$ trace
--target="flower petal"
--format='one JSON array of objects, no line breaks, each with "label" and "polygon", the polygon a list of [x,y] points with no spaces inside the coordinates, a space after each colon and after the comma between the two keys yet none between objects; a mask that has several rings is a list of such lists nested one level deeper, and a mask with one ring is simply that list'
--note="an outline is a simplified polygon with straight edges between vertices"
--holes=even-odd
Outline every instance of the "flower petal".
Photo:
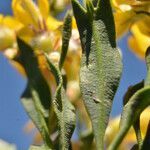
[{"label": "flower petal", "polygon": [[49,13],[49,8],[50,8],[48,0],[37,0],[38,6],[41,13],[44,19],[46,19],[48,17]]},{"label": "flower petal", "polygon": [[133,25],[131,29],[131,31],[133,35],[133,37],[130,37],[128,41],[129,43],[129,45],[131,49],[138,57],[143,58],[145,57],[145,53],[147,49],[150,45],[150,36],[147,35],[142,32],[141,33],[140,26],[141,28],[140,24],[136,23],[138,24]]},{"label": "flower petal", "polygon": [[7,28],[14,29],[16,31],[17,31],[23,27],[23,25],[16,19],[10,16],[7,16],[3,18],[3,22],[2,23],[3,25],[9,27]]},{"label": "flower petal", "polygon": [[3,50],[4,50],[8,48],[12,47],[15,41],[15,32],[12,30],[6,27],[1,27],[0,30],[0,51]]},{"label": "flower petal", "polygon": [[123,34],[129,30],[129,28],[133,22],[134,21],[134,17],[137,15],[132,11],[123,12],[117,11],[114,15],[115,22],[116,28],[116,34],[117,38],[121,37]]},{"label": "flower petal", "polygon": [[13,0],[12,3],[12,7],[14,15],[17,19],[25,25],[34,25],[36,27],[39,25],[39,23],[38,25],[40,18],[41,20],[41,15],[39,10],[38,7],[37,8],[33,1],[29,0]]},{"label": "flower petal", "polygon": [[51,16],[50,15],[47,19],[46,23],[48,27],[48,29],[52,30],[56,30],[57,29],[63,25],[63,22],[61,22],[57,20]]},{"label": "flower petal", "polygon": [[134,4],[136,0],[112,0],[112,3],[115,8],[118,9],[122,10],[122,6],[129,6],[133,4],[133,2]]}]

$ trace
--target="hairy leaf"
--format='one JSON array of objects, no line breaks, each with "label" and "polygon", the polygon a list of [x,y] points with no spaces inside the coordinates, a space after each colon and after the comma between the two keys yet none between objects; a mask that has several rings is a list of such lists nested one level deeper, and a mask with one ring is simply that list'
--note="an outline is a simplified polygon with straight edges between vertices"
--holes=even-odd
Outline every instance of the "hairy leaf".
[{"label": "hairy leaf", "polygon": [[61,55],[59,64],[59,68],[61,69],[65,60],[67,54],[69,43],[69,42],[71,35],[72,22],[72,18],[70,17],[72,17],[70,13],[68,12],[65,18],[64,23],[63,29],[62,42]]},{"label": "hairy leaf", "polygon": [[148,47],[146,52],[146,56],[145,60],[146,58],[147,70],[147,76],[145,80],[145,86],[150,85],[150,47]]},{"label": "hairy leaf", "polygon": [[49,56],[46,56],[49,68],[51,70],[55,77],[57,83],[57,87],[56,92],[54,96],[53,105],[54,103],[54,110],[56,114],[58,120],[58,124],[60,133],[60,149],[65,150],[71,149],[69,148],[71,147],[70,140],[72,135],[75,127],[75,109],[68,99],[67,99],[64,88],[63,87],[63,81],[62,76],[60,72],[50,61],[48,57]]},{"label": "hairy leaf", "polygon": [[81,90],[84,102],[91,119],[95,138],[97,147],[97,149],[104,150],[104,136],[108,121],[113,99],[117,89],[119,83],[122,70],[122,64],[119,51],[116,47],[115,38],[115,32],[112,13],[110,4],[108,0],[102,0],[98,2],[97,8],[93,10],[92,7],[93,7],[91,3],[87,3],[87,12],[82,7],[76,0],[72,0],[72,5],[78,28],[80,34],[80,38],[82,45],[83,51],[80,74],[80,80]]},{"label": "hairy leaf", "polygon": [[32,48],[26,44],[26,43],[19,39],[17,39],[18,44],[20,52],[19,60],[20,62],[23,66],[26,72],[28,81],[27,87],[21,98],[23,104],[28,114],[39,130],[42,136],[45,143],[50,147],[51,147],[52,143],[49,136],[48,123],[49,111],[51,107],[51,96],[49,87],[46,82],[41,73],[38,66],[38,62],[36,57],[33,52]]}]

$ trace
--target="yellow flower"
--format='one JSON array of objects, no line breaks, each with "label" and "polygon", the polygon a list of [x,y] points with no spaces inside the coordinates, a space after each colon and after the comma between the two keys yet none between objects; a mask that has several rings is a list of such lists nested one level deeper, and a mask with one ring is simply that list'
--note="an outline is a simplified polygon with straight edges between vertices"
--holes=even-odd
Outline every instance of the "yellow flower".
[{"label": "yellow flower", "polygon": [[[150,45],[150,31],[149,27],[150,24],[150,20],[145,20],[144,22],[142,21],[139,22],[135,24],[131,27],[131,32],[133,36],[130,36],[128,40],[129,46],[134,53],[136,53],[136,55],[140,58],[144,58],[145,56],[146,51],[147,49]],[[146,21],[148,21],[149,22],[149,25],[148,24],[146,25],[145,26]]]},{"label": "yellow flower", "polygon": [[[58,50],[60,47],[61,34],[59,29],[62,25],[62,22],[56,20],[56,19],[49,15],[49,5],[48,0],[37,0],[37,5],[31,0],[13,0],[12,3],[13,16],[6,16],[0,15],[0,50],[3,50],[4,55],[10,59],[12,59],[17,55],[18,51],[18,49],[16,41],[16,36],[18,36],[21,38],[33,47],[33,49],[36,49],[49,52],[54,50]],[[11,60],[11,63],[17,68],[19,72],[23,73],[23,67],[21,70],[21,65],[18,63]]]},{"label": "yellow flower", "polygon": [[[120,116],[119,116],[111,120],[110,121],[108,127],[106,131],[105,142],[106,140],[106,145],[109,146],[109,145],[112,141],[118,132],[119,130],[119,126]],[[136,139],[135,133],[133,128],[132,128],[128,131],[127,135],[126,135],[118,149],[119,150],[125,150],[129,149],[137,142]],[[144,138],[146,134],[147,128],[150,118],[150,116],[148,115],[146,115],[150,113],[150,109],[149,107],[143,111],[140,117],[140,123],[142,138]]]},{"label": "yellow flower", "polygon": [[16,56],[17,52],[16,45],[16,32],[17,32],[22,28],[22,24],[17,20],[15,19],[11,16],[6,16],[0,15],[0,51],[3,51],[3,53],[7,58],[12,59]]},{"label": "yellow flower", "polygon": [[20,29],[22,25],[15,19],[12,18],[14,17],[8,16],[4,17],[3,15],[0,15],[0,51],[7,50],[5,49],[13,47],[13,45],[15,42],[15,32],[16,32]]},{"label": "yellow flower", "polygon": [[[115,9],[115,13],[114,14],[116,27],[117,37],[119,37],[125,33],[133,24],[144,19],[149,15],[150,11],[150,2],[146,1],[129,0],[113,0],[112,2]],[[148,19],[150,19],[149,17]]]},{"label": "yellow flower", "polygon": [[150,44],[148,44],[150,39],[150,30],[149,26],[150,22],[150,1],[144,0],[113,0],[112,3],[114,7],[115,11],[114,14],[116,29],[116,34],[117,38],[119,38],[128,31],[131,30],[132,36],[130,36],[129,41],[129,46],[136,55],[141,58],[144,58],[145,54],[147,48]]},{"label": "yellow flower", "polygon": [[[62,44],[61,29],[63,22],[57,21],[56,19],[49,15],[50,9],[48,0],[37,0],[36,3],[31,0],[12,0],[12,4],[13,16],[8,18],[8,16],[4,17],[0,14],[0,24],[7,28],[9,37],[12,40],[9,40],[5,34],[5,40],[8,45],[3,47],[5,56],[9,58],[11,63],[21,74],[25,75],[25,72],[22,66],[16,61],[12,60],[18,53],[18,48],[16,42],[16,36],[18,36],[24,40],[31,45],[34,50],[37,57],[39,62],[39,68],[49,84],[52,85],[52,93],[55,90],[56,86],[52,75],[47,68],[46,61],[42,51],[46,51],[52,61],[57,64],[60,58],[60,52]],[[68,53],[64,65],[64,72],[66,73],[68,81],[73,81],[78,83],[79,79],[79,70],[80,66],[81,50],[79,36],[77,29],[76,23],[73,17],[72,28],[72,36],[70,40]],[[9,35],[13,34],[13,38]],[[64,1],[67,2],[69,1]]]},{"label": "yellow flower", "polygon": [[[12,7],[13,13],[15,18],[21,22],[24,26],[20,31],[18,34],[19,36],[27,42],[31,42],[32,44],[31,40],[33,40],[33,38],[38,36],[39,37],[35,39],[36,42],[36,39],[39,45],[41,41],[40,35],[42,37],[46,35],[48,39],[51,35],[50,33],[55,31],[56,30],[61,26],[62,26],[62,22],[56,20],[56,19],[49,15],[49,5],[48,0],[37,0],[37,4],[36,4],[31,0],[13,0],[12,3]],[[49,34],[43,34],[47,32],[49,32]],[[43,43],[43,37],[42,40],[41,46]],[[54,37],[50,38],[54,41],[52,38]],[[44,50],[45,46],[43,49]],[[48,43],[47,44],[48,46]]]},{"label": "yellow flower", "polygon": [[[51,60],[55,59],[59,62],[59,58],[56,59],[56,50],[59,55],[60,55],[61,46],[62,42],[60,27],[62,27],[63,22],[57,21],[56,19],[49,15],[49,5],[48,0],[37,0],[37,3],[35,3],[31,0],[13,0],[12,3],[12,7],[15,20],[16,18],[23,26],[17,33],[17,35],[30,44],[33,48],[33,49],[47,52]],[[68,53],[67,56],[64,66],[65,72],[66,72],[68,81],[75,80],[79,80],[79,76],[78,76],[80,64],[81,51],[79,37],[74,17],[73,19],[72,28],[72,36],[70,40]],[[51,78],[49,78],[51,75],[46,67],[46,62],[42,53],[40,52],[36,52],[39,61],[39,65],[44,76],[50,84],[51,80]],[[18,66],[18,62],[17,65],[13,61],[13,65]]]}]

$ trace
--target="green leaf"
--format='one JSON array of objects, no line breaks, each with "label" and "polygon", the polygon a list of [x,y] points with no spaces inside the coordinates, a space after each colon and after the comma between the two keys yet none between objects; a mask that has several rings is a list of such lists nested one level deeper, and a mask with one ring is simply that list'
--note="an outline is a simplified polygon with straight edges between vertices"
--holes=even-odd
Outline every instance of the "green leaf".
[{"label": "green leaf", "polygon": [[123,98],[123,105],[126,105],[127,103],[130,99],[136,92],[144,87],[144,81],[142,81],[132,86],[129,86],[128,89]]},{"label": "green leaf", "polygon": [[89,40],[90,42],[91,38],[89,35],[89,38],[85,35],[88,34],[87,29],[88,27],[90,30],[88,16],[87,17],[87,12],[80,4],[77,0],[72,0],[72,3],[74,14],[76,21],[80,36],[81,44],[83,51],[85,51],[86,47],[86,43],[87,45]]},{"label": "green leaf", "polygon": [[[120,54],[116,46],[115,38],[114,25],[112,13],[111,8],[109,1],[101,0],[98,6],[93,13],[93,20],[88,18],[88,13],[91,13],[91,9],[87,9],[85,12],[82,7],[76,0],[72,0],[72,4],[74,13],[78,27],[80,35],[80,39],[82,44],[83,51],[80,74],[80,82],[81,90],[84,102],[92,122],[92,123],[97,149],[102,150],[104,149],[104,137],[109,118],[110,110],[111,112],[112,102],[115,94],[119,83],[122,70],[122,64]],[[82,14],[80,16],[79,9]],[[99,7],[103,7],[100,9],[99,11]],[[111,21],[113,24],[110,25]],[[84,20],[84,25],[83,23]]]},{"label": "green leaf", "polygon": [[26,72],[27,78],[28,80],[27,87],[21,98],[21,100],[29,116],[35,124],[38,129],[40,132],[46,145],[50,147],[52,146],[52,143],[50,139],[49,134],[48,125],[49,111],[51,108],[51,95],[49,87],[46,82],[39,69],[38,65],[38,61],[36,57],[33,52],[32,48],[26,44],[26,43],[19,39],[17,39],[18,44],[20,52],[20,55],[18,59],[23,66]]},{"label": "green leaf", "polygon": [[55,79],[56,79],[57,87],[54,97],[53,102],[54,106],[54,110],[56,114],[58,121],[59,131],[60,137],[60,149],[65,150],[67,150],[71,148],[71,144],[70,141],[72,135],[75,127],[75,120],[76,116],[75,115],[75,109],[68,99],[67,99],[64,88],[63,87],[63,81],[62,76],[60,72],[50,61],[47,55],[46,56],[48,64],[48,66],[51,71],[54,75]]},{"label": "green leaf", "polygon": [[59,68],[61,69],[63,65],[67,54],[69,44],[70,36],[71,38],[72,23],[72,17],[70,13],[68,12],[65,18],[64,23],[62,37],[62,42],[61,55],[59,64]]},{"label": "green leaf", "polygon": [[90,0],[86,0],[86,5],[88,18],[90,21],[91,23],[93,20],[93,16],[94,18],[93,14],[94,16],[94,8],[93,4]]},{"label": "green leaf", "polygon": [[[144,87],[144,81],[141,82],[136,84],[137,85],[131,86],[129,87],[125,95],[124,96],[123,100],[123,104],[126,105],[130,99],[136,92]],[[138,143],[138,147],[140,148],[142,144],[142,139],[140,127],[140,116],[139,116],[133,125],[136,135],[136,136]]]},{"label": "green leaf", "polygon": [[150,62],[150,48],[148,48],[146,54],[147,72],[147,76],[144,82],[144,85],[142,82],[130,88],[126,94],[124,98],[124,106],[120,124],[120,128],[119,132],[116,137],[113,141],[109,148],[109,150],[115,150],[121,142],[128,131],[133,124],[136,134],[138,142],[139,149],[141,149],[142,144],[142,140],[140,130],[139,123],[140,125],[139,119],[140,121],[140,115],[145,108],[150,105],[150,97],[149,99],[150,93],[150,89],[149,91],[150,86],[148,85],[150,85],[149,80],[150,82],[150,74],[149,70]]},{"label": "green leaf", "polygon": [[120,144],[126,134],[130,128],[137,120],[142,112],[146,107],[150,105],[150,86],[148,86],[146,87],[141,89],[136,92],[130,99],[126,104],[123,109],[123,111],[121,119],[119,133],[118,131],[117,135],[113,141],[108,149],[109,150],[116,150],[117,148]]},{"label": "green leaf", "polygon": [[140,150],[143,142],[142,140],[142,136],[140,126],[140,114],[139,116],[135,122],[134,122],[133,126],[136,134],[136,138],[138,143],[138,147]]},{"label": "green leaf", "polygon": [[147,71],[147,76],[145,80],[145,86],[150,85],[150,47],[148,47],[146,53],[146,57]]}]

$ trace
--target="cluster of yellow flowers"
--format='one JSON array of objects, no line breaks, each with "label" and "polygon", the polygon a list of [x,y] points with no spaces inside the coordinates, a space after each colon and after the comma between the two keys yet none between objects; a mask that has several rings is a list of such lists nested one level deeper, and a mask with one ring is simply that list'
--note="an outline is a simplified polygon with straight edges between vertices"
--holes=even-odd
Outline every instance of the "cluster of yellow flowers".
[{"label": "cluster of yellow flowers", "polygon": [[148,0],[112,0],[112,3],[115,10],[114,14],[116,27],[116,32],[117,38],[121,37],[124,33],[130,30],[131,31],[131,35],[129,36],[128,41],[129,46],[131,49],[138,57],[143,58],[145,57],[145,53],[147,49],[150,45],[150,27],[149,29],[150,23],[150,1]]},{"label": "cluster of yellow flowers", "polygon": [[[16,35],[22,39],[30,45],[34,50],[38,58],[39,62],[39,66],[44,76],[50,84],[51,74],[46,67],[46,62],[42,53],[42,51],[47,52],[52,62],[57,64],[59,60],[62,42],[61,32],[63,24],[63,22],[57,20],[49,14],[51,10],[50,9],[48,0],[37,0],[37,3],[35,3],[31,0],[12,0],[12,4],[13,16],[6,16],[0,15],[0,49],[6,57],[10,59],[11,64],[15,66],[15,67],[21,74],[25,74],[24,70],[19,63],[13,60],[18,54],[18,49],[16,41]],[[78,81],[78,73],[80,61],[81,51],[79,37],[75,21],[73,18],[72,27],[72,36],[70,40],[68,54],[65,62],[64,69],[66,74],[69,81]]]}]

